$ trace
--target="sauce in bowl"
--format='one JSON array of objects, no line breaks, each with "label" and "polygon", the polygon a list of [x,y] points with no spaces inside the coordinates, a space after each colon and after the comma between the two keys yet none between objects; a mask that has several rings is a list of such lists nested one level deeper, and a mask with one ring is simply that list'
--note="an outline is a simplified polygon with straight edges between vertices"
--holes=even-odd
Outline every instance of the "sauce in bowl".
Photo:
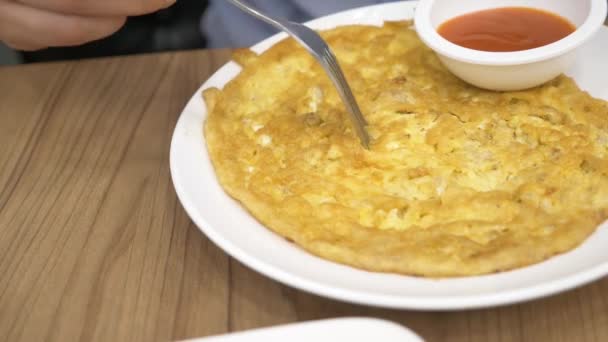
[{"label": "sauce in bowl", "polygon": [[574,32],[577,28],[570,21],[556,14],[546,11],[524,7],[506,7],[474,12],[456,17],[447,21],[440,25],[437,31],[442,37],[453,43],[471,49],[492,52],[509,52],[526,50],[541,47],[553,43],[562,39]]}]

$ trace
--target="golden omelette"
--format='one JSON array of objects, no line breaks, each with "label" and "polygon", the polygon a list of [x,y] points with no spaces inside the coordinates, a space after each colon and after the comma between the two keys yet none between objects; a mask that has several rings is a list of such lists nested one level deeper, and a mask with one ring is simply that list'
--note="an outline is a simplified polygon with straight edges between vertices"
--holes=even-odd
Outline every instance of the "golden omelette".
[{"label": "golden omelette", "polygon": [[371,151],[361,148],[342,103],[320,66],[292,40],[285,40],[259,56],[249,51],[239,51],[234,59],[244,67],[241,73],[222,90],[208,89],[204,94],[209,114],[204,128],[209,150],[219,180],[226,191],[269,228],[320,257],[368,270],[434,277],[466,276],[501,271],[536,263],[580,245],[608,216],[608,105],[578,89],[572,79],[562,76],[539,88],[520,92],[498,93],[477,89],[453,77],[440,63],[433,52],[422,44],[408,22],[388,23],[383,27],[347,26],[322,33],[338,57],[368,122],[372,142]]}]

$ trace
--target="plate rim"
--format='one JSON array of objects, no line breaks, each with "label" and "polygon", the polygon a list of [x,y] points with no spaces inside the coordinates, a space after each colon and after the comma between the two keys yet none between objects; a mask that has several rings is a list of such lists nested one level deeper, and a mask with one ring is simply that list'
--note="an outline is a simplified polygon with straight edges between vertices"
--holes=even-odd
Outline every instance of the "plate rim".
[{"label": "plate rim", "polygon": [[[535,285],[484,294],[468,295],[452,295],[429,297],[420,297],[375,293],[330,285],[298,275],[266,262],[248,253],[226,238],[203,217],[188,196],[183,184],[180,180],[179,167],[177,163],[177,143],[180,127],[185,126],[187,111],[198,101],[202,101],[201,91],[207,89],[216,75],[237,64],[231,60],[217,70],[198,88],[181,113],[172,136],[170,151],[170,171],[173,185],[180,203],[197,228],[217,246],[229,255],[248,267],[263,275],[288,286],[324,297],[351,303],[385,308],[427,311],[444,311],[467,310],[499,306],[537,299],[564,292],[594,281],[608,275],[608,260],[602,263],[551,281],[539,283]],[[335,16],[345,16],[351,13],[392,6],[403,6],[415,9],[418,1],[400,1],[389,3],[361,7],[318,18],[305,24],[314,25]],[[262,51],[275,44],[287,36],[283,33],[278,33],[250,47],[258,52]],[[206,144],[202,144],[204,148],[204,153],[208,156]],[[605,26],[601,30],[608,30]],[[212,170],[214,177],[216,171]],[[439,281],[450,281],[444,279]]]}]

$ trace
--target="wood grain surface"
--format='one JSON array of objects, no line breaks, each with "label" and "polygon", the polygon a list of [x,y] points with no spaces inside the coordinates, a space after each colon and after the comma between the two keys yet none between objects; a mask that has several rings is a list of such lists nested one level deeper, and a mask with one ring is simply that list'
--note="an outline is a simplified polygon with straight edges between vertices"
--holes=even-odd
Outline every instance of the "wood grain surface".
[{"label": "wood grain surface", "polygon": [[229,58],[229,50],[189,52],[0,68],[0,341],[164,341],[196,337],[292,322],[342,316],[368,316],[388,319],[407,325],[429,341],[608,341],[608,279],[556,296],[527,303],[491,309],[448,313],[416,312],[377,309],[332,301],[289,288],[247,269],[221,251],[193,226],[178,202],[171,183],[168,158],[171,134],[179,114],[192,94],[207,77]]}]

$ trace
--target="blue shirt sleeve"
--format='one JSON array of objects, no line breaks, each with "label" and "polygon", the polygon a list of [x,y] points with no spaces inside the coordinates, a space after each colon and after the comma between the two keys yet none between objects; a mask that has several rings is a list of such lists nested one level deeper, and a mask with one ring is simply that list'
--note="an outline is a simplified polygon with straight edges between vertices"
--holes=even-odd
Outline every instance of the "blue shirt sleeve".
[{"label": "blue shirt sleeve", "polygon": [[[201,22],[202,29],[208,41],[208,47],[212,48],[233,47],[248,47],[276,33],[274,28],[244,13],[224,0],[211,0],[210,5]],[[396,0],[358,0],[338,1],[316,0],[247,0],[253,5],[269,14],[298,22],[303,22],[318,17],[348,9],[381,3],[392,2]]]}]

